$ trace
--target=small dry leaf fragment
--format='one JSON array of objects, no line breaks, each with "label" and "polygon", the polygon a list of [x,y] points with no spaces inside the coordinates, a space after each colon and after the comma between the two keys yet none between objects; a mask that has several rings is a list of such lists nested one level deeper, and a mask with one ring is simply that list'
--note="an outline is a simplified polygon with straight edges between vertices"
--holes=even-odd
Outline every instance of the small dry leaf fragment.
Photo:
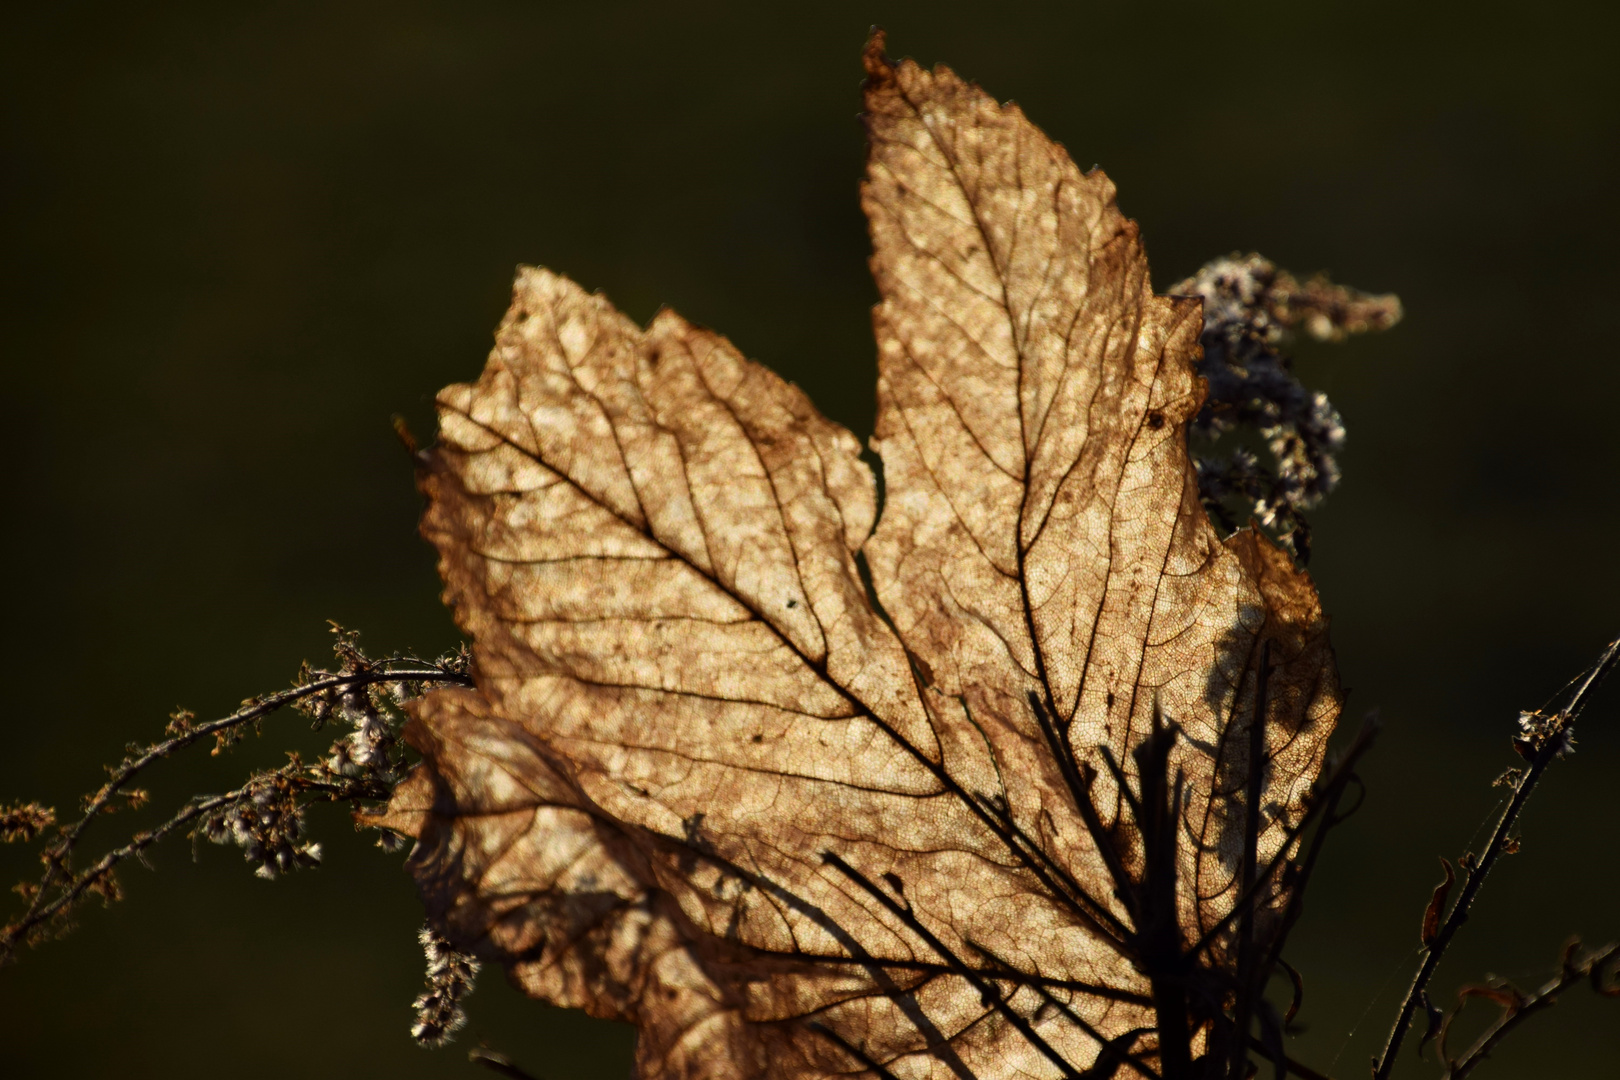
[{"label": "small dry leaf fragment", "polygon": [[1417,1046],[1416,1051],[1419,1058],[1423,1058],[1428,1044],[1436,1039],[1444,1028],[1445,1017],[1443,1011],[1433,1004],[1426,990],[1419,995],[1419,1003],[1425,1014],[1426,1026]]},{"label": "small dry leaf fragment", "polygon": [[1469,984],[1459,989],[1458,996],[1459,1007],[1473,997],[1483,998],[1500,1006],[1511,1014],[1524,1004],[1524,994],[1511,984],[1505,983]]},{"label": "small dry leaf fragment", "polygon": [[[873,236],[884,511],[854,436],[820,416],[803,394],[711,333],[664,311],[644,330],[559,275],[524,268],[482,379],[440,393],[440,441],[423,455],[424,520],[458,624],[472,637],[476,690],[436,691],[415,703],[409,735],[426,760],[396,794],[386,823],[419,839],[411,862],[434,925],[454,947],[500,963],[534,997],[638,1024],[638,1077],[1075,1077],[1096,1062],[1145,1075],[1158,1053],[1148,940],[1186,949],[1229,914],[1239,891],[1250,770],[1260,768],[1257,855],[1264,865],[1299,818],[1340,704],[1325,622],[1307,576],[1253,531],[1221,543],[1202,510],[1183,432],[1201,397],[1191,366],[1201,323],[1197,299],[1154,296],[1141,243],[1101,172],[1085,173],[1022,116],[949,72],[887,61],[879,38],[867,49],[868,172],[862,195]],[[1217,934],[1196,962],[1217,973],[1230,964],[1231,933]],[[1260,936],[1283,897],[1274,883],[1260,896]],[[1263,691],[1256,676],[1263,641],[1271,659]],[[1150,826],[1143,806],[1175,810]]]},{"label": "small dry leaf fragment", "polygon": [[1450,890],[1455,880],[1455,874],[1451,864],[1445,857],[1440,858],[1445,876],[1444,880],[1434,888],[1430,901],[1426,908],[1422,923],[1421,942],[1426,947],[1432,945],[1438,934],[1441,919]]},{"label": "small dry leaf fragment", "polygon": [[1500,1019],[1510,1019],[1524,1007],[1526,999],[1523,993],[1509,983],[1498,980],[1485,984],[1466,984],[1459,988],[1456,1007],[1444,1017],[1439,1030],[1437,1048],[1441,1061],[1449,1066],[1455,1062],[1448,1051],[1448,1037],[1450,1026],[1463,1011],[1469,1000],[1476,998],[1482,998],[1499,1006],[1502,1011]]},{"label": "small dry leaf fragment", "polygon": [[1608,955],[1599,962],[1591,964],[1589,971],[1590,986],[1595,993],[1607,997],[1620,997],[1620,952],[1611,948]]}]

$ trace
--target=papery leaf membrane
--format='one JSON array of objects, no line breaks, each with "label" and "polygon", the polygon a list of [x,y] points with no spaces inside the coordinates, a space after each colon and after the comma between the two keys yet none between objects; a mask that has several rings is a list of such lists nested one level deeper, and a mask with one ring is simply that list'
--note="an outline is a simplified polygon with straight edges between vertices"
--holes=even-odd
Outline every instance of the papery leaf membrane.
[{"label": "papery leaf membrane", "polygon": [[[1299,816],[1339,706],[1325,624],[1308,578],[1255,532],[1220,542],[1200,506],[1184,433],[1202,393],[1192,371],[1200,322],[1198,301],[1153,296],[1135,225],[1120,215],[1107,177],[1081,171],[1022,116],[945,70],[889,63],[878,40],[867,52],[870,159],[864,192],[880,292],[878,449],[886,478],[882,520],[856,438],[820,416],[803,394],[714,335],[664,311],[644,330],[558,274],[524,268],[482,379],[440,394],[440,441],[424,455],[425,535],[438,547],[448,603],[473,644],[477,690],[437,691],[418,702],[409,735],[426,760],[395,796],[387,821],[419,839],[411,864],[434,922],[455,945],[504,964],[530,995],[638,1024],[637,1075],[647,1078],[875,1075],[951,1077],[1078,1076],[1113,1039],[1124,1076],[1154,1060],[1152,989],[1132,944],[1137,928],[1079,811],[1075,775],[1097,775],[1089,795],[1127,878],[1145,874],[1138,826],[1101,753],[1105,746],[1130,777],[1157,707],[1175,734],[1167,769],[1181,777],[1176,932],[1188,947],[1230,910],[1237,894],[1260,641],[1270,641],[1259,859],[1269,859]],[[1200,964],[1228,965],[1229,942],[1219,934]],[[1273,886],[1261,903],[1262,924],[1282,898]]]}]

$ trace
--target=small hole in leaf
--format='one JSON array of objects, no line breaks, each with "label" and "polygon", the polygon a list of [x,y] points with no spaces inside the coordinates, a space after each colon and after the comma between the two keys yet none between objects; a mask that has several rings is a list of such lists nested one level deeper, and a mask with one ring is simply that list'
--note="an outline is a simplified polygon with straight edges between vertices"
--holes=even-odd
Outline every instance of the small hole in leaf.
[{"label": "small hole in leaf", "polygon": [[1165,416],[1160,412],[1155,410],[1147,415],[1147,426],[1151,429],[1156,430],[1162,428],[1165,422]]}]

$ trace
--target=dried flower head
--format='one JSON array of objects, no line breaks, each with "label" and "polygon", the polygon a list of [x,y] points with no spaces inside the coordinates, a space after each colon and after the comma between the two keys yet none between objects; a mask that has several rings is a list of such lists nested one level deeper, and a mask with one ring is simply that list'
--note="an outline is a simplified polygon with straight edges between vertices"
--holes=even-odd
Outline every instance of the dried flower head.
[{"label": "dried flower head", "polygon": [[200,827],[201,834],[216,844],[232,843],[241,848],[247,861],[256,864],[255,875],[268,880],[293,869],[318,865],[321,859],[321,845],[304,841],[304,807],[296,800],[296,788],[284,771],[257,776],[246,788],[247,797],[205,817]]},{"label": "dried flower head", "polygon": [[1518,733],[1513,740],[1514,749],[1527,759],[1532,758],[1551,744],[1554,756],[1561,757],[1574,752],[1575,741],[1569,718],[1562,712],[1548,714],[1538,710],[1526,710],[1520,712],[1517,719]]},{"label": "dried flower head", "polygon": [[1189,430],[1210,444],[1226,434],[1251,429],[1264,441],[1275,464],[1266,467],[1249,449],[1239,446],[1226,455],[1202,454],[1195,460],[1201,498],[1214,520],[1232,532],[1251,514],[1304,560],[1309,554],[1309,529],[1301,512],[1318,504],[1338,484],[1340,472],[1336,457],[1346,435],[1340,416],[1323,393],[1309,391],[1299,382],[1279,348],[1290,329],[1301,328],[1313,338],[1338,341],[1353,333],[1386,329],[1398,321],[1402,312],[1397,297],[1371,295],[1333,284],[1320,274],[1304,283],[1257,254],[1214,259],[1170,292],[1200,296],[1204,302],[1199,373],[1207,382],[1207,398]]},{"label": "dried flower head", "polygon": [[55,823],[55,810],[35,802],[28,802],[0,808],[0,843],[30,842],[41,832]]},{"label": "dried flower head", "polygon": [[411,1029],[412,1038],[424,1046],[436,1047],[447,1043],[466,1022],[463,1000],[471,993],[481,964],[473,956],[459,951],[429,926],[424,926],[418,936],[427,960],[426,975],[427,989],[414,1000],[415,1021]]}]

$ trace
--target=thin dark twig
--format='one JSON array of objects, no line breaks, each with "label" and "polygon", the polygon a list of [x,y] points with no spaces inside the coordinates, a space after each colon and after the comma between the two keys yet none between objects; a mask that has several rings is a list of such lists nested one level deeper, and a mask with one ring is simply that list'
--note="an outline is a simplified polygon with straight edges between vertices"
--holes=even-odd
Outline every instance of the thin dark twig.
[{"label": "thin dark twig", "polygon": [[[196,800],[160,825],[136,834],[130,842],[105,854],[96,864],[73,878],[52,900],[39,906],[18,922],[7,927],[0,936],[0,956],[4,956],[32,929],[47,922],[64,908],[69,906],[119,864],[151,847],[179,828],[210,812],[252,798],[256,784],[250,783],[229,792]],[[371,793],[348,789],[344,786],[309,780],[296,781],[303,790],[325,790],[339,800]]]},{"label": "thin dark twig", "polygon": [[337,675],[256,699],[226,717],[195,727],[151,747],[138,758],[125,763],[103,787],[89,805],[83,817],[71,827],[66,838],[69,847],[73,846],[89,824],[123,786],[147,766],[203,739],[260,719],[299,700],[334,689],[366,686],[387,682],[454,682],[469,686],[473,683],[469,676],[434,666],[415,669],[391,669],[386,666],[395,663],[432,664],[415,658],[392,657],[374,662],[375,667],[357,673]]},{"label": "thin dark twig", "polygon": [[1015,820],[1005,802],[976,793],[973,799],[986,816],[994,820],[1008,845],[1044,869],[1048,878],[1061,887],[1052,889],[1057,898],[1094,925],[1096,931],[1108,937],[1118,950],[1128,958],[1132,955],[1132,931],[1108,910],[1106,906],[1083,887],[1069,870],[1052,858]]},{"label": "thin dark twig", "polygon": [[[1285,1055],[1283,1059],[1289,1073],[1300,1077],[1304,1080],[1332,1080],[1328,1076],[1290,1057]],[[1266,1046],[1262,1040],[1254,1036],[1250,1036],[1249,1043],[1252,1048],[1263,1053],[1268,1052]]]},{"label": "thin dark twig", "polygon": [[[1027,988],[1043,994],[1056,990],[1069,990],[1111,1001],[1119,1001],[1142,1006],[1151,1006],[1153,1000],[1149,996],[1095,982],[1044,976],[1008,966],[976,969],[981,976]],[[947,963],[912,959],[880,958],[872,956],[839,956],[789,949],[775,950],[753,947],[748,951],[757,957],[807,961],[818,964],[841,965],[871,969],[892,969],[931,975],[956,973],[956,967]],[[983,952],[983,946],[973,945],[975,949]]]},{"label": "thin dark twig", "polygon": [[[12,959],[18,944],[104,878],[114,866],[150,846],[174,829],[209,811],[242,799],[247,788],[194,803],[157,828],[136,835],[130,843],[107,854],[87,871],[75,875],[70,868],[71,856],[93,821],[103,813],[118,793],[146,768],[210,736],[222,736],[300,701],[339,690],[351,690],[384,683],[452,683],[472,686],[471,676],[447,664],[403,656],[364,661],[358,670],[329,675],[264,697],[251,699],[232,714],[204,724],[184,727],[168,738],[145,748],[136,756],[125,760],[87,802],[83,816],[61,830],[60,838],[42,853],[46,869],[32,889],[29,907],[17,921],[0,928],[0,964]],[[324,785],[306,778],[298,783],[301,790],[321,790]],[[357,788],[351,797],[367,797]]]},{"label": "thin dark twig", "polygon": [[1370,722],[1363,726],[1341,760],[1336,765],[1322,788],[1322,796],[1311,801],[1298,823],[1287,834],[1278,851],[1268,863],[1264,871],[1257,875],[1251,887],[1243,893],[1225,915],[1204,932],[1191,951],[1196,954],[1208,949],[1242,912],[1254,903],[1278,869],[1287,863],[1293,850],[1311,824],[1330,806],[1336,807],[1339,794],[1354,776],[1353,768],[1357,761],[1370,747],[1377,728]]},{"label": "thin dark twig", "polygon": [[1611,943],[1576,961],[1574,953],[1577,943],[1571,942],[1559,975],[1525,998],[1514,1008],[1506,1009],[1496,1022],[1482,1034],[1463,1056],[1452,1063],[1446,1074],[1447,1080],[1462,1080],[1507,1035],[1532,1015],[1545,1010],[1555,1003],[1558,995],[1575,983],[1591,977],[1594,970],[1599,970],[1620,956],[1620,943]]},{"label": "thin dark twig", "polygon": [[470,1062],[514,1080],[537,1080],[539,1079],[518,1066],[506,1056],[486,1047],[481,1046],[468,1051],[468,1058]]},{"label": "thin dark twig", "polygon": [[[1120,1062],[1129,1064],[1151,1080],[1160,1080],[1158,1073],[1138,1054],[1132,1051],[1129,1044],[1134,1042],[1137,1035],[1153,1029],[1141,1029],[1132,1033],[1132,1038],[1124,1045],[1115,1047],[1115,1040],[1111,1040],[1071,1008],[1069,1004],[1056,997],[1049,988],[1036,984],[1028,983],[1043,998],[1043,1004],[1056,1010],[1085,1034],[1099,1044],[1099,1062],[1114,1047],[1112,1052]],[[1017,971],[1012,964],[986,947],[968,939],[965,944],[1002,969]],[[1082,1076],[1082,1080],[1089,1080],[1089,1074],[1098,1069],[1096,1064]],[[1003,977],[998,970],[989,973],[998,981]]]},{"label": "thin dark twig", "polygon": [[1141,836],[1143,868],[1141,950],[1145,962],[1143,972],[1149,977],[1159,1037],[1160,1070],[1165,1080],[1183,1080],[1191,1075],[1191,1039],[1193,1026],[1188,1008],[1187,962],[1179,919],[1177,847],[1184,793],[1184,777],[1179,770],[1173,780],[1170,776],[1171,750],[1176,741],[1176,729],[1166,725],[1157,694],[1154,695],[1151,732],[1134,750],[1140,785],[1137,825]]},{"label": "thin dark twig", "polygon": [[[1268,639],[1262,642],[1256,680],[1254,707],[1248,729],[1248,754],[1244,801],[1244,824],[1241,866],[1241,896],[1249,896],[1255,887],[1260,827],[1260,805],[1264,767],[1267,697],[1270,661],[1270,643]],[[1239,988],[1233,1011],[1234,1036],[1231,1041],[1228,1071],[1231,1080],[1242,1080],[1248,1063],[1248,1037],[1257,979],[1254,935],[1256,902],[1244,904],[1238,923],[1237,977]]]},{"label": "thin dark twig", "polygon": [[1494,863],[1505,850],[1513,826],[1546,767],[1567,748],[1567,733],[1598,685],[1620,661],[1620,638],[1611,643],[1571,696],[1568,705],[1557,714],[1533,750],[1529,764],[1514,786],[1512,797],[1500,817],[1482,857],[1467,870],[1463,886],[1412,981],[1374,1071],[1374,1080],[1387,1080],[1417,1005],[1453,936],[1468,917],[1470,906]]},{"label": "thin dark twig", "polygon": [[[1338,806],[1350,781],[1359,779],[1352,770],[1359,757],[1369,749],[1378,729],[1376,716],[1368,715],[1353,742],[1333,771],[1329,785],[1322,791],[1321,802],[1326,806],[1322,821],[1312,836],[1303,858],[1291,864],[1286,883],[1289,897],[1272,942],[1270,953],[1263,968],[1267,976],[1278,965],[1289,967],[1281,959],[1281,953],[1302,911],[1305,892],[1329,832],[1354,812],[1356,805],[1341,815]],[[1289,975],[1296,988],[1296,998],[1286,1019],[1291,1020],[1302,988],[1298,973],[1288,968]]]},{"label": "thin dark twig", "polygon": [[828,1039],[862,1064],[882,1080],[899,1080],[893,1073],[859,1046],[851,1042],[832,1028],[818,1021],[807,1021],[805,1026]]},{"label": "thin dark twig", "polygon": [[1133,881],[1118,853],[1108,829],[1102,822],[1096,810],[1092,792],[1093,772],[1083,764],[1078,764],[1063,742],[1056,728],[1055,720],[1036,693],[1032,690],[1028,696],[1028,702],[1090,837],[1111,878],[1115,895],[1125,908],[1132,925],[1128,929],[1108,912],[1109,917],[1120,926],[1122,940],[1134,949],[1141,917],[1140,906]]},{"label": "thin dark twig", "polygon": [[828,851],[822,854],[823,862],[835,868],[906,925],[980,994],[981,999],[990,1006],[1034,1048],[1044,1056],[1070,1080],[1080,1080],[1079,1071],[1039,1035],[1028,1021],[1011,1008],[999,992],[987,979],[992,978],[968,965],[913,914],[909,907],[898,903],[868,878],[835,853]]},{"label": "thin dark twig", "polygon": [[52,901],[36,905],[19,921],[6,927],[0,937],[0,958],[9,955],[16,942],[24,938],[31,929],[48,921],[59,911],[76,900],[117,864],[160,841],[171,832],[210,811],[237,802],[246,795],[248,790],[246,786],[231,792],[195,802],[156,828],[139,833],[127,844],[108,853],[91,868],[78,875]]}]

